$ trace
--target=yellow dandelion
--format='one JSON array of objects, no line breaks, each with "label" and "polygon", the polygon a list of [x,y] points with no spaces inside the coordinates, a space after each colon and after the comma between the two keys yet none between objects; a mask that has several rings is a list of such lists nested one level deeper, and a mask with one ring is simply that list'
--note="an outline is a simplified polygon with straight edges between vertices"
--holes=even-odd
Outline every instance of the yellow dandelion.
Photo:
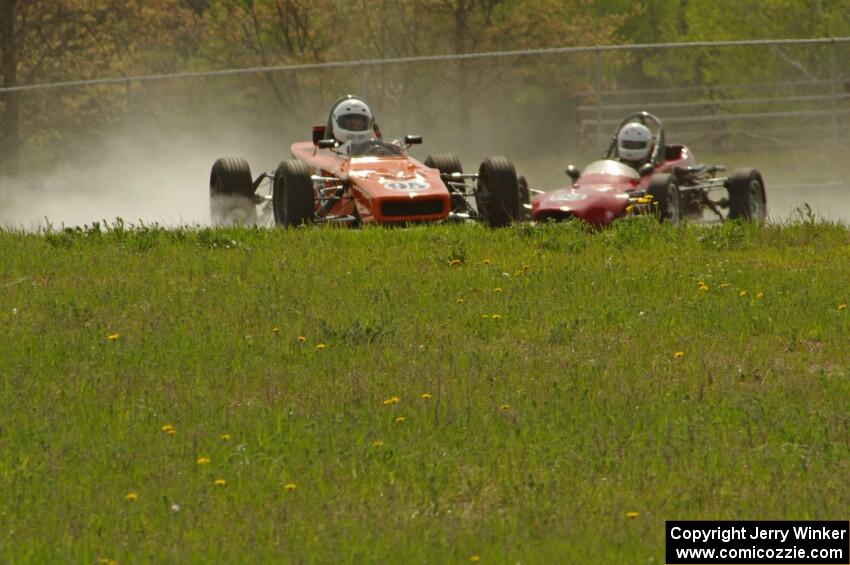
[{"label": "yellow dandelion", "polygon": [[487,258],[484,258],[481,263],[484,265],[487,265],[491,264],[491,260]]},{"label": "yellow dandelion", "polygon": [[842,303],[837,306],[837,308],[839,311],[844,310],[847,308],[847,304],[846,303]]},{"label": "yellow dandelion", "polygon": [[742,290],[739,291],[739,297],[743,297],[747,296],[747,291],[742,289]]},{"label": "yellow dandelion", "polygon": [[709,286],[705,283],[701,281],[698,285],[698,289],[701,291],[707,291],[709,290]]},{"label": "yellow dandelion", "polygon": [[116,333],[115,334],[111,334],[107,336],[107,339],[112,342],[113,342],[119,339],[120,338],[120,334]]},{"label": "yellow dandelion", "polygon": [[496,320],[498,320],[502,318],[503,317],[499,314],[493,314],[491,317],[491,319]]},{"label": "yellow dandelion", "polygon": [[639,515],[639,513],[634,511],[630,511],[625,513],[626,517],[630,519],[634,519],[638,517]]},{"label": "yellow dandelion", "polygon": [[125,497],[127,501],[131,502],[135,502],[138,498],[138,494],[132,491],[127,493]]},{"label": "yellow dandelion", "polygon": [[421,399],[427,400],[432,398],[432,395],[433,394],[425,392],[427,393],[422,393],[420,396]]},{"label": "yellow dandelion", "polygon": [[462,298],[457,298],[456,301],[457,304],[462,304],[464,303],[464,299]]},{"label": "yellow dandelion", "polygon": [[219,436],[220,441],[221,440],[224,441],[228,441],[231,439],[231,435],[227,433],[224,433]]},{"label": "yellow dandelion", "polygon": [[405,421],[406,419],[407,418],[403,416],[399,416],[394,419],[395,423],[401,423]]},{"label": "yellow dandelion", "polygon": [[320,343],[315,346],[315,349],[319,350],[323,350],[327,348],[327,345],[323,343]]},{"label": "yellow dandelion", "polygon": [[306,340],[306,337],[304,336],[298,336],[297,338],[298,342],[303,344]]},{"label": "yellow dandelion", "polygon": [[213,484],[216,486],[220,486],[221,487],[226,486],[227,483],[225,479],[221,478],[213,480]]},{"label": "yellow dandelion", "polygon": [[633,211],[634,207],[633,205],[628,205],[625,209],[626,213],[630,213]]},{"label": "yellow dandelion", "polygon": [[650,201],[654,198],[652,194],[646,194],[644,198],[648,201]]},{"label": "yellow dandelion", "polygon": [[642,204],[646,204],[650,202],[650,199],[645,197],[639,197],[641,198],[637,198],[637,203]]},{"label": "yellow dandelion", "polygon": [[284,485],[284,489],[288,491],[291,491],[296,489],[297,487],[298,486],[294,483],[288,483]]},{"label": "yellow dandelion", "polygon": [[455,266],[460,265],[462,261],[459,259],[453,259],[448,262],[449,266]]},{"label": "yellow dandelion", "polygon": [[498,288],[494,288],[493,291],[495,293],[500,293],[502,292],[502,288],[496,287]]},{"label": "yellow dandelion", "polygon": [[161,431],[168,434],[172,434],[175,432],[175,428],[170,424],[166,424],[161,427]]},{"label": "yellow dandelion", "polygon": [[475,562],[481,561],[480,560],[480,556],[476,554],[477,555],[473,555],[470,557],[470,561]]},{"label": "yellow dandelion", "polygon": [[510,405],[508,404],[501,404],[499,407],[500,410],[505,411],[510,409]]},{"label": "yellow dandelion", "polygon": [[400,402],[400,398],[397,396],[392,396],[382,401],[384,402],[381,403],[385,406],[395,404],[399,402]]},{"label": "yellow dandelion", "polygon": [[383,446],[385,442],[378,440],[371,442],[371,446],[374,448],[379,448]]},{"label": "yellow dandelion", "polygon": [[763,292],[759,292],[756,294],[756,298],[758,299],[762,299],[764,297],[764,293]]},{"label": "yellow dandelion", "polygon": [[674,357],[678,359],[679,358],[683,358],[684,354],[684,352],[680,351],[678,351],[674,353]]},{"label": "yellow dandelion", "polygon": [[722,283],[718,286],[721,288],[727,288],[731,285],[728,283]]},{"label": "yellow dandelion", "polygon": [[206,465],[210,463],[211,462],[209,458],[204,456],[202,456],[197,459],[197,464],[200,465]]}]

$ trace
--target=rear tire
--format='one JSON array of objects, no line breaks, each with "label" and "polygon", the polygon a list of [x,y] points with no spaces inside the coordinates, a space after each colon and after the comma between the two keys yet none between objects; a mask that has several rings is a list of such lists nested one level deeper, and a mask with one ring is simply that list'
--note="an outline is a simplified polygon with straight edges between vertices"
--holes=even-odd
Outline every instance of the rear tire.
[{"label": "rear tire", "polygon": [[256,206],[254,199],[254,189],[250,168],[245,158],[225,157],[217,159],[212,168],[210,178],[210,209],[211,221],[213,225],[253,225],[257,222]]},{"label": "rear tire", "polygon": [[729,219],[742,219],[762,223],[766,220],[766,197],[762,175],[755,169],[744,168],[735,170],[727,180],[726,185],[729,195]]},{"label": "rear tire", "polygon": [[476,202],[481,219],[491,227],[504,227],[520,219],[520,189],[515,169],[513,163],[504,157],[498,156],[488,158],[481,164],[475,194]]},{"label": "rear tire", "polygon": [[656,217],[661,221],[668,221],[674,224],[680,223],[682,219],[681,198],[678,184],[674,176],[669,174],[658,174],[651,177],[648,187],[647,192],[652,198],[652,204]]},{"label": "rear tire", "polygon": [[280,163],[275,172],[273,183],[273,191],[272,200],[275,223],[282,226],[296,226],[312,224],[314,215],[314,199],[313,184],[309,167],[303,160],[288,160]]},{"label": "rear tire", "polygon": [[424,164],[427,167],[439,169],[441,175],[449,175],[453,173],[463,173],[462,165],[458,155],[451,153],[437,153],[439,154],[430,155],[425,159]]},{"label": "rear tire", "polygon": [[[456,173],[463,173],[462,165],[458,155],[451,153],[437,153],[439,154],[430,155],[425,159],[424,164],[426,167],[435,168],[439,170],[443,181],[451,196],[452,212],[462,212],[468,210],[465,197],[457,193],[458,191],[449,186],[444,177]],[[458,179],[458,183],[464,183],[463,179]]]}]

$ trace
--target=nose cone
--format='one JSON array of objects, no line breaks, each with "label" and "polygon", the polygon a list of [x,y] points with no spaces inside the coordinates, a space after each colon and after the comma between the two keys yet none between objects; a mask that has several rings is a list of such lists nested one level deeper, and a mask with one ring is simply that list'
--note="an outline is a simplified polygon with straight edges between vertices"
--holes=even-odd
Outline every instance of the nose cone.
[{"label": "nose cone", "polygon": [[571,187],[547,193],[539,197],[533,208],[532,215],[534,220],[579,218],[593,225],[607,225],[615,219],[623,215],[628,204],[628,197],[619,193],[611,186],[579,187]]}]

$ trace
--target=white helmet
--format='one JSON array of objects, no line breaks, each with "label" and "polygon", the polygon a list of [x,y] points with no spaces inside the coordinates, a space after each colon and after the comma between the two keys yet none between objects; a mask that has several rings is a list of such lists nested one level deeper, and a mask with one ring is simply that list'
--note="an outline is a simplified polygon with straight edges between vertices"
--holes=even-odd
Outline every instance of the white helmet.
[{"label": "white helmet", "polygon": [[342,101],[333,109],[331,118],[333,137],[341,143],[354,139],[372,137],[373,114],[366,103],[356,98],[351,98]]},{"label": "white helmet", "polygon": [[633,122],[627,124],[621,128],[617,135],[618,155],[623,160],[634,162],[639,162],[649,158],[652,147],[652,134],[649,128],[642,124]]}]

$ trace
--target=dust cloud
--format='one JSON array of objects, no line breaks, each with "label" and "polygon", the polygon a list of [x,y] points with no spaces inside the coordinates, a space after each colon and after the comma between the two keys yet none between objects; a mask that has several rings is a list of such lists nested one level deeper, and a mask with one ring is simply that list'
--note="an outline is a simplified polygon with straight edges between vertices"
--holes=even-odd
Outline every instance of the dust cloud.
[{"label": "dust cloud", "polygon": [[[190,130],[166,127],[162,120],[153,127],[119,127],[89,147],[78,148],[50,170],[25,170],[15,177],[0,177],[0,227],[29,230],[115,221],[119,216],[128,224],[157,224],[168,227],[210,224],[208,186],[210,167],[219,156],[243,156],[249,160],[253,176],[272,170],[280,160],[289,158],[289,143],[310,139],[309,123],[324,123],[327,114],[314,110],[303,114],[298,123],[249,125],[234,120],[212,124],[200,113],[188,116],[193,123],[203,124]],[[466,172],[477,171],[479,163],[489,155],[500,154],[514,160],[519,174],[526,176],[532,188],[548,191],[569,186],[564,168],[571,163],[581,167],[600,157],[605,147],[588,148],[571,139],[558,144],[536,138],[535,133],[544,127],[540,115],[511,115],[511,123],[523,125],[506,130],[481,119],[472,132],[462,130],[458,125],[437,125],[431,117],[400,105],[384,107],[373,105],[386,137],[395,138],[408,134],[423,134],[425,144],[411,148],[411,155],[421,161],[430,153],[453,152],[460,155]],[[808,203],[818,219],[850,222],[850,186],[834,179],[849,178],[847,172],[798,166],[811,161],[789,152],[787,158],[773,152],[738,154],[720,153],[698,146],[693,148],[700,162],[727,164],[730,170],[744,165],[760,169],[765,177],[770,221],[780,222],[794,217],[800,207]],[[675,132],[670,132],[670,142],[675,143]]]},{"label": "dust cloud", "polygon": [[108,136],[103,143],[77,153],[75,159],[66,161],[49,171],[30,170],[13,177],[0,177],[0,227],[32,230],[46,227],[75,226],[105,220],[110,223],[119,217],[130,224],[157,224],[170,227],[182,225],[205,225],[209,223],[208,183],[211,165],[217,157],[244,152],[246,148],[237,138],[214,142],[195,135],[118,131]]}]

